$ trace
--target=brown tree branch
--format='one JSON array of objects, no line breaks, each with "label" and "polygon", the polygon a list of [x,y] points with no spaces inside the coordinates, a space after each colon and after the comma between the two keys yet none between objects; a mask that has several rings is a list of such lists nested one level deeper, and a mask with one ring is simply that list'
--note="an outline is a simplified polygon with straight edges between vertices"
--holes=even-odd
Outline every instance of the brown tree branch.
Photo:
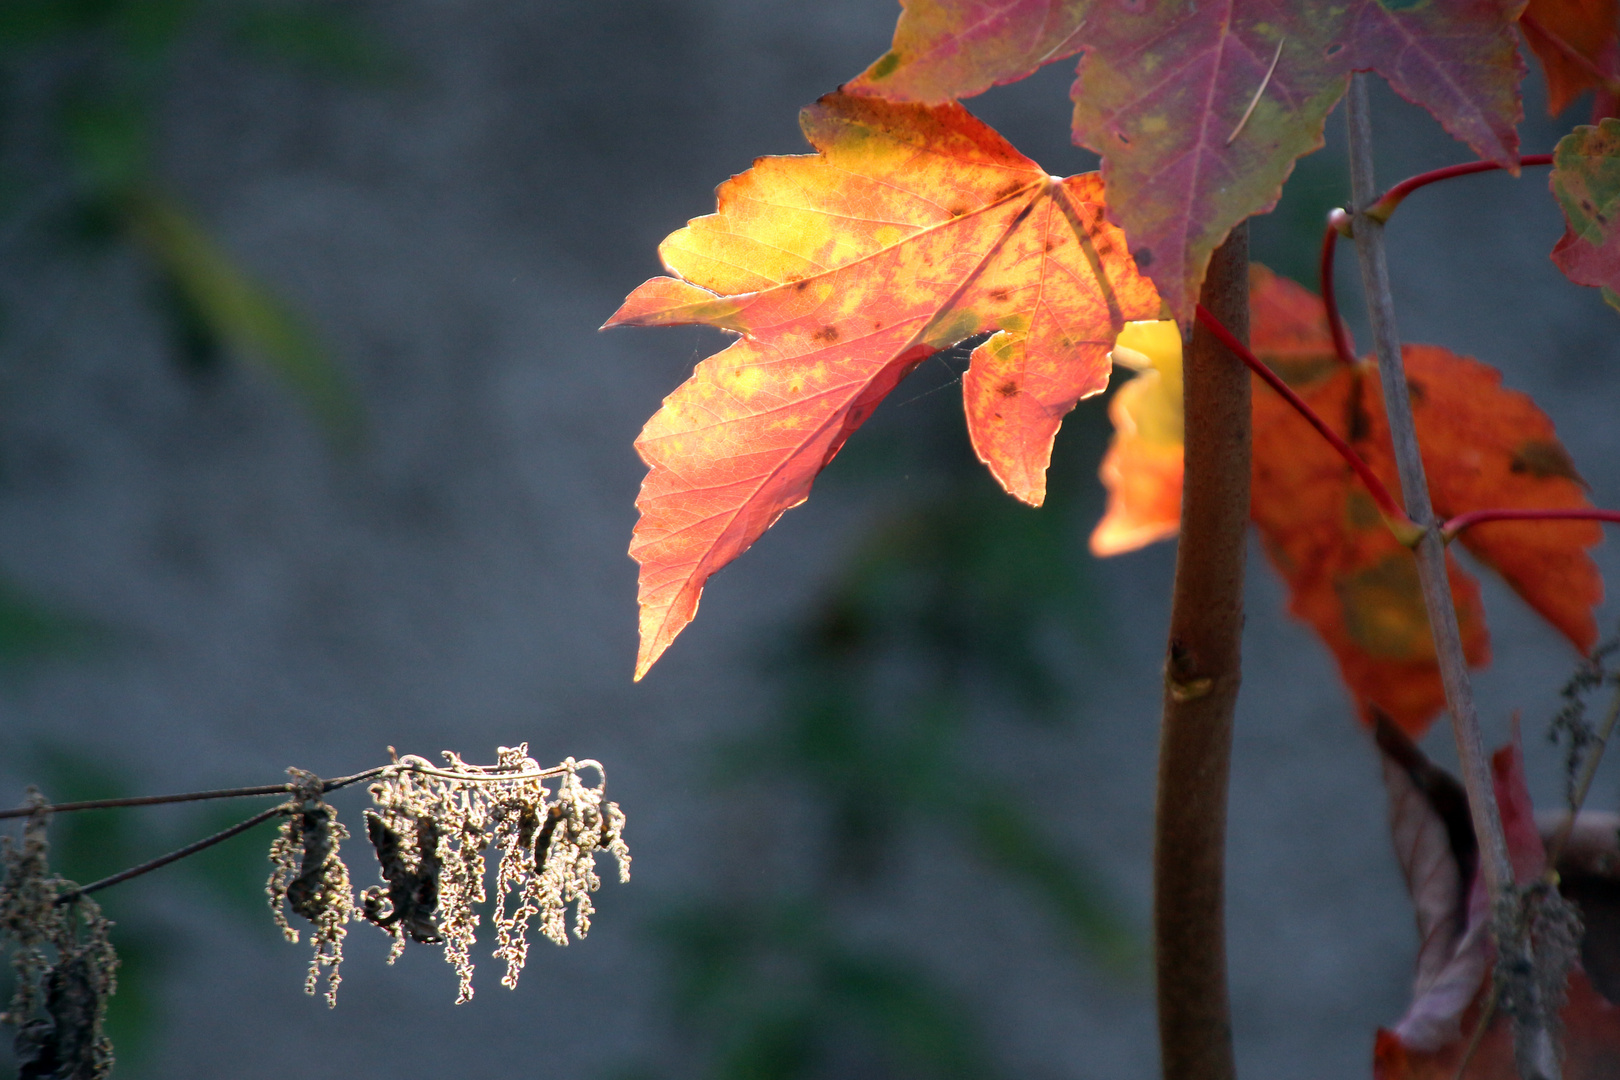
[{"label": "brown tree branch", "polygon": [[[1241,677],[1242,596],[1250,479],[1250,376],[1244,366],[1203,323],[1195,323],[1185,363],[1185,481],[1166,669],[1156,812],[1154,899],[1155,962],[1163,1077],[1167,1080],[1232,1080],[1235,1074],[1226,973],[1224,914],[1224,842],[1233,715]],[[1241,224],[1213,255],[1203,286],[1200,303],[1243,342],[1248,336],[1247,226]]]},{"label": "brown tree branch", "polygon": [[[1364,74],[1354,75],[1348,97],[1349,146],[1354,210],[1352,226],[1377,354],[1381,381],[1407,516],[1425,532],[1414,548],[1422,590],[1456,742],[1473,824],[1480,847],[1480,870],[1492,902],[1498,968],[1529,972],[1534,962],[1524,921],[1514,917],[1519,908],[1514,875],[1478,722],[1445,561],[1444,544],[1433,511],[1411,409],[1386,262],[1382,221],[1367,214],[1377,195],[1373,172],[1371,122]],[[1515,1010],[1515,1056],[1522,1080],[1557,1080],[1559,1073],[1556,1048],[1531,979],[1514,988],[1526,1007]]]}]

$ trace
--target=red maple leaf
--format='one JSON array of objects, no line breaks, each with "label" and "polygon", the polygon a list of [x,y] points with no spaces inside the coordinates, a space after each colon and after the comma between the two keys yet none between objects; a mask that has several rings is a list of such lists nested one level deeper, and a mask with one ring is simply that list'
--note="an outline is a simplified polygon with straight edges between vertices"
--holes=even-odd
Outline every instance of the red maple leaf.
[{"label": "red maple leaf", "polygon": [[1528,0],[1520,21],[1526,40],[1542,64],[1548,88],[1548,111],[1552,116],[1562,112],[1574,98],[1587,89],[1603,88],[1615,77],[1617,66],[1617,46],[1620,42],[1620,4],[1615,0]]},{"label": "red maple leaf", "polygon": [[665,240],[659,252],[674,277],[653,278],[634,291],[606,325],[709,324],[740,335],[730,347],[704,361],[647,424],[635,446],[651,470],[643,485],[631,555],[640,563],[641,645],[636,671],[639,679],[693,616],[707,578],[751,545],[784,511],[804,501],[815,477],[900,380],[933,352],[984,331],[999,331],[974,352],[963,384],[968,426],[977,453],[1007,490],[1033,505],[1042,502],[1052,442],[1064,413],[1107,384],[1108,350],[1125,321],[1155,316],[1162,306],[1151,284],[1137,273],[1118,229],[1106,223],[1097,174],[1054,178],[957,105],[928,107],[834,94],[803,111],[801,124],[817,155],[768,158],[719,187],[719,213],[695,220]]},{"label": "red maple leaf", "polygon": [[934,102],[978,93],[996,83],[1021,79],[1043,63],[1083,51],[1074,92],[1074,141],[1101,154],[1111,215],[1127,232],[1133,254],[1178,316],[1188,317],[1211,253],[1239,221],[1272,208],[1297,158],[1322,146],[1325,117],[1345,91],[1352,70],[1377,70],[1404,97],[1427,108],[1449,132],[1486,158],[1516,169],[1522,73],[1515,31],[1519,0],[1442,0],[1400,6],[1371,0],[1319,4],[1248,0],[1201,4],[1119,4],[1014,0],[907,0],[891,50],[850,85],[850,90],[898,99]]}]

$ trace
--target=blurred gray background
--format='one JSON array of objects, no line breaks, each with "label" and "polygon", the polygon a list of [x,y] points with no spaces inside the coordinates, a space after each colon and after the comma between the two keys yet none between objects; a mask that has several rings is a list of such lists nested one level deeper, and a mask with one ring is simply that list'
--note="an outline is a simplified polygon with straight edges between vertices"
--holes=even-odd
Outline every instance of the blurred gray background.
[{"label": "blurred gray background", "polygon": [[[900,387],[799,508],[709,586],[701,615],[642,684],[633,685],[635,568],[625,555],[642,470],[630,445],[641,424],[720,337],[687,331],[596,331],[627,291],[657,271],[657,241],[713,204],[712,187],[760,155],[803,152],[795,112],[886,51],[897,9],[889,0],[750,5],[731,0],[396,1],[305,5],[63,0],[0,12],[6,76],[0,271],[0,565],[8,597],[0,691],[0,798],[14,803],[32,781],[56,799],[274,782],[290,764],[331,776],[446,747],[479,762],[524,739],[537,758],[598,757],[628,818],[635,880],[603,887],[593,934],[563,951],[540,941],[515,992],[484,953],[474,1001],[454,1007],[454,974],[424,947],[386,968],[383,935],[355,926],[336,1011],[301,993],[307,949],[279,942],[261,905],[266,831],[106,895],[128,966],[113,1020],[125,1077],[679,1077],[1152,1077],[1157,1060],[1145,951],[1159,670],[1174,545],[1098,563],[1084,549],[1103,500],[1093,472],[1107,433],[1102,400],[1082,404],[1061,436],[1049,509],[1015,507],[972,461],[959,418],[961,354],[932,361]],[[1404,1010],[1416,933],[1389,843],[1377,763],[1323,648],[1285,615],[1282,590],[1256,553],[1233,781],[1229,927],[1239,1063],[1248,1076],[1366,1077],[1374,1031]],[[1493,363],[1551,413],[1600,505],[1620,506],[1620,316],[1562,278],[1545,256],[1562,230],[1544,175],[1475,177],[1413,196],[1390,231],[1402,331]],[[1539,802],[1560,797],[1559,755],[1541,740],[1572,650],[1488,579],[1496,661],[1478,691],[1493,743],[1522,709]],[[195,264],[142,236],[129,192],[161,191],[321,343],[255,364],[238,355],[242,329],[199,300]],[[150,856],[252,811],[247,807],[142,811],[60,824],[59,856],[86,878]],[[1347,189],[1336,113],[1328,150],[1302,162],[1284,205],[1255,227],[1255,256],[1310,284],[1321,219]],[[1068,141],[1068,62],[968,104],[1054,174],[1093,167]],[[1380,180],[1467,158],[1425,113],[1377,95]],[[1567,127],[1545,119],[1532,75],[1524,148],[1545,151]],[[1363,343],[1353,261],[1340,274]],[[361,884],[373,873],[363,841],[347,848]],[[1592,802],[1612,809],[1620,791],[1605,771]],[[1424,745],[1449,762],[1449,734],[1439,729]],[[360,795],[336,803],[357,828]]]}]

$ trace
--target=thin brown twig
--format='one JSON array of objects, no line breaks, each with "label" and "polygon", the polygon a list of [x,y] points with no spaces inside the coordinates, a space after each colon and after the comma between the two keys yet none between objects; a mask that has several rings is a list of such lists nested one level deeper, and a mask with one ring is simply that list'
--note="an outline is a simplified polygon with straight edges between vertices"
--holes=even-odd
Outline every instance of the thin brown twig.
[{"label": "thin brown twig", "polygon": [[[195,801],[289,793],[291,785],[279,784],[203,791],[169,795],[102,799],[44,805],[39,807],[53,813],[179,803]],[[0,820],[27,816],[36,810],[35,806],[24,806],[14,809],[0,810]]]},{"label": "thin brown twig", "polygon": [[1617,689],[1595,738],[1596,745],[1586,756],[1582,764],[1582,770],[1566,814],[1547,851],[1547,872],[1550,879],[1556,874],[1555,868],[1574,827],[1577,816],[1589,792],[1609,740],[1620,718],[1620,689]]},{"label": "thin brown twig", "polygon": [[[87,800],[38,806],[30,805],[0,811],[0,819],[25,817],[40,808],[53,813],[172,804],[219,799],[289,794],[296,790],[294,784],[276,784],[211,790],[155,796],[144,796]],[[397,762],[321,783],[323,793],[340,789],[390,772],[409,771],[430,775],[453,776],[464,779],[475,779],[432,768]],[[556,775],[555,771],[532,775]]]},{"label": "thin brown twig", "polygon": [[78,898],[139,876],[201,851],[252,828],[276,816],[289,813],[293,804],[283,803],[267,809],[240,823],[167,854],[67,892],[56,898],[55,903],[60,904],[71,902]]},{"label": "thin brown twig", "polygon": [[[1371,121],[1365,74],[1353,75],[1347,107],[1353,197],[1356,208],[1352,228],[1361,267],[1364,293],[1372,325],[1391,436],[1408,517],[1425,531],[1413,550],[1454,733],[1471,816],[1480,849],[1480,871],[1494,913],[1493,934],[1500,962],[1533,971],[1533,952],[1526,930],[1501,914],[1517,909],[1516,884],[1476,712],[1445,560],[1444,545],[1435,522],[1408,392],[1383,240],[1383,223],[1365,213],[1374,198]],[[1533,981],[1521,988],[1526,1007],[1514,1022],[1515,1061],[1522,1080],[1558,1080],[1560,1073],[1556,1048]]]}]

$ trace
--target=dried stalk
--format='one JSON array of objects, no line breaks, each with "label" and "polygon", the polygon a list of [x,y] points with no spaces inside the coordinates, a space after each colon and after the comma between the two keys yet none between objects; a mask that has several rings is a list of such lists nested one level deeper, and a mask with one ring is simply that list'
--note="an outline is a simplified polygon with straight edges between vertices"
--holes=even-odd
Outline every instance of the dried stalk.
[{"label": "dried stalk", "polygon": [[[1446,567],[1444,545],[1430,499],[1408,393],[1387,268],[1382,222],[1366,213],[1377,196],[1373,172],[1370,112],[1364,75],[1354,75],[1348,97],[1349,144],[1354,210],[1352,225],[1374,337],[1383,392],[1407,515],[1423,532],[1414,548],[1419,576],[1457,746],[1474,829],[1480,845],[1480,870],[1492,902],[1498,969],[1529,972],[1533,969],[1533,955],[1525,921],[1515,917],[1521,906],[1480,730]],[[1531,978],[1514,991],[1525,1006],[1514,1011],[1515,1060],[1522,1080],[1558,1080],[1560,1075],[1555,1044]]]}]

